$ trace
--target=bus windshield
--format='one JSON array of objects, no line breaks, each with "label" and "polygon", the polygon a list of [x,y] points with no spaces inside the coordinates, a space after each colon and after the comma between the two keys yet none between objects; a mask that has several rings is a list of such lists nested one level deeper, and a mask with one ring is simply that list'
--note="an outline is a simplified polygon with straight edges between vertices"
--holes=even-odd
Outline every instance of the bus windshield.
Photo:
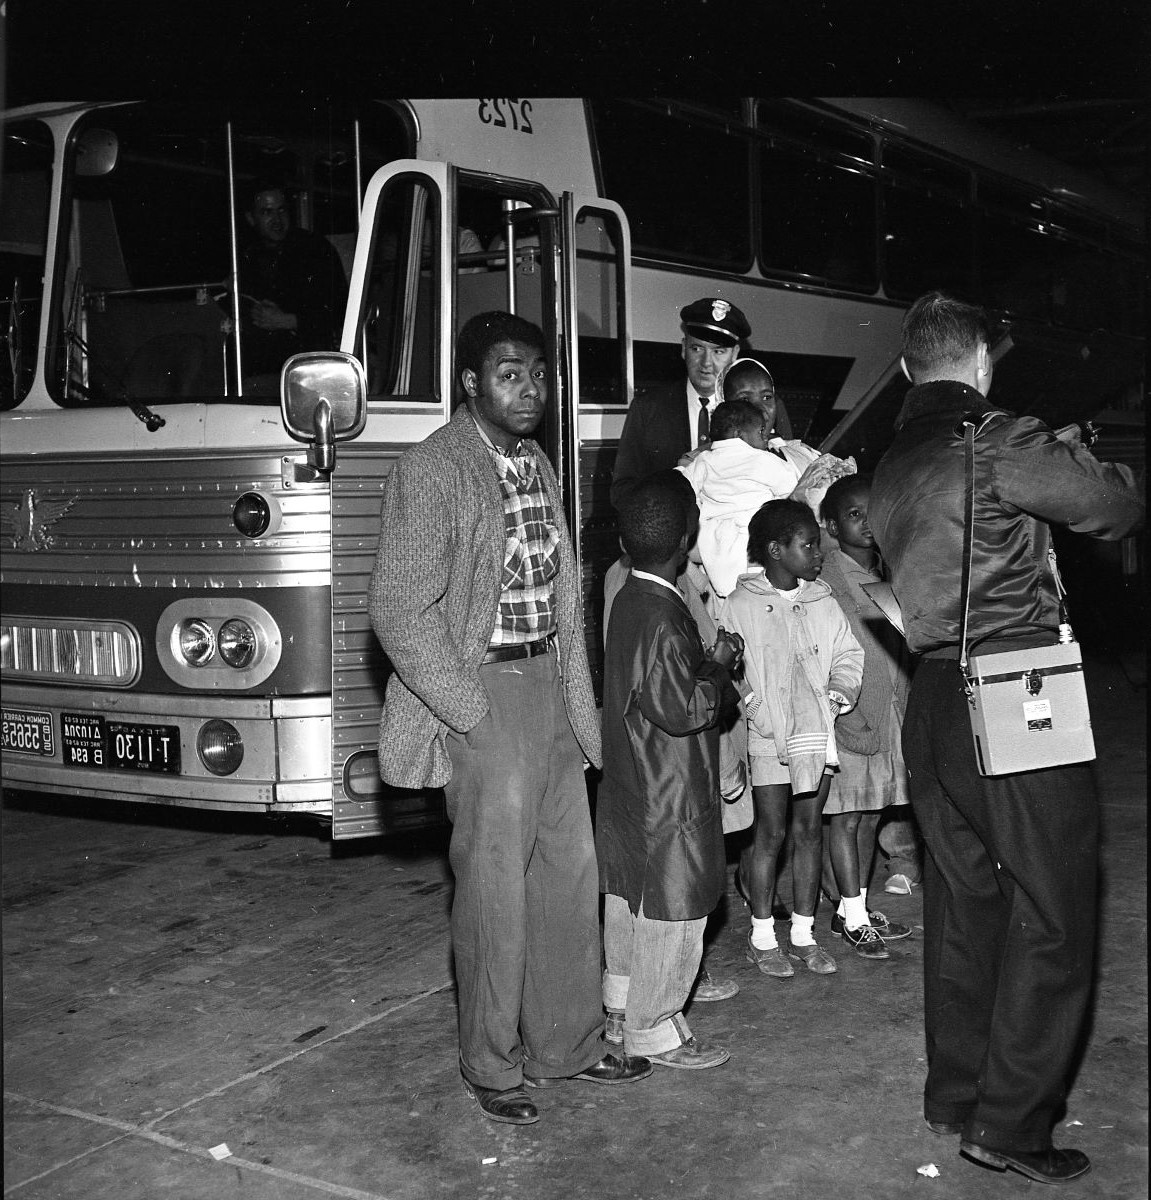
[{"label": "bus windshield", "polygon": [[[63,265],[57,272],[46,369],[49,392],[63,406],[219,400],[277,403],[281,363],[294,353],[338,346],[363,189],[376,168],[408,152],[408,136],[396,114],[381,106],[359,121],[317,113],[310,122],[262,117],[218,117],[125,106],[91,113],[73,134],[59,244]],[[109,166],[100,172],[83,171],[76,149],[95,136],[116,147]]]},{"label": "bus windshield", "polygon": [[0,357],[0,409],[11,409],[26,396],[35,376],[35,350],[41,309],[42,285],[45,269],[53,154],[53,142],[50,132],[40,121],[13,121],[4,127],[3,174],[0,190],[0,315],[5,333],[5,352]]}]

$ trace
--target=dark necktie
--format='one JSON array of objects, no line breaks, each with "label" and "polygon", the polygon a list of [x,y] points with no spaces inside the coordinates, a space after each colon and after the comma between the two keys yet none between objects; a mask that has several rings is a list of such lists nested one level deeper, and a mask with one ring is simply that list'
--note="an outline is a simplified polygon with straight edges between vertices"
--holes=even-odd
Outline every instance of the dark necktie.
[{"label": "dark necktie", "polygon": [[768,450],[782,460],[786,462],[786,457],[781,448],[769,446]]},{"label": "dark necktie", "polygon": [[708,397],[697,396],[700,406],[697,422],[697,445],[705,443],[709,438],[709,429],[710,425],[708,408],[710,401]]}]

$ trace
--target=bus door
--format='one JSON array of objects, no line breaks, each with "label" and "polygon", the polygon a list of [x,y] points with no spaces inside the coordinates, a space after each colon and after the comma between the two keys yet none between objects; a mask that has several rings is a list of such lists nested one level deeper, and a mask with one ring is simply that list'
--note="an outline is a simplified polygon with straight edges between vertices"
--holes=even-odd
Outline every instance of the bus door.
[{"label": "bus door", "polygon": [[581,563],[586,641],[597,698],[601,695],[603,647],[603,582],[608,566],[619,557],[617,520],[609,498],[616,451],[626,409],[634,395],[631,302],[631,241],[628,220],[619,205],[609,200],[566,193],[562,197],[564,243],[573,250],[563,258],[565,327],[572,331],[568,391],[572,399],[569,435],[562,448],[562,477],[571,481],[567,514]]},{"label": "bus door", "polygon": [[[580,364],[573,356],[585,307],[590,313],[593,284],[575,250],[595,229],[588,209],[586,230],[577,236],[578,208],[566,197],[562,207],[540,183],[459,170],[447,165],[406,160],[392,163],[374,176],[366,192],[341,345],[362,362],[368,385],[368,420],[362,435],[340,447],[332,477],[332,751],[333,839],[411,830],[445,820],[442,793],[397,791],[380,783],[376,733],[389,667],[371,629],[366,592],[376,552],[381,498],[386,477],[399,454],[446,422],[462,399],[452,359],[456,334],[469,317],[494,308],[513,311],[543,328],[550,369],[549,403],[536,436],[556,468],[571,529],[580,529]],[[630,381],[626,310],[626,225],[608,203],[600,202],[609,221],[611,236],[595,233],[595,271],[608,276],[611,299],[594,332],[599,341],[625,341],[625,351],[605,355],[600,345],[599,386],[621,403]]]}]

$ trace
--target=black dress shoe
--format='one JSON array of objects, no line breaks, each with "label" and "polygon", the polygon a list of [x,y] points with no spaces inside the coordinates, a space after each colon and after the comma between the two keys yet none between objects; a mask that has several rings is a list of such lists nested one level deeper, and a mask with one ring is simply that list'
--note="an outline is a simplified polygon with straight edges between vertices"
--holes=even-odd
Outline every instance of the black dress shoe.
[{"label": "black dress shoe", "polygon": [[615,1084],[635,1081],[651,1075],[654,1069],[652,1063],[644,1057],[621,1053],[608,1054],[584,1070],[570,1077],[538,1077],[525,1074],[524,1080],[528,1087],[544,1089],[560,1086],[569,1078],[608,1084]]},{"label": "black dress shoe", "polygon": [[483,1115],[489,1119],[497,1122],[524,1125],[535,1123],[539,1120],[538,1110],[521,1087],[503,1090],[486,1088],[463,1079],[464,1089],[468,1096],[476,1100]]},{"label": "black dress shoe", "polygon": [[934,1133],[941,1136],[956,1136],[962,1133],[963,1127],[962,1123],[955,1123],[938,1121],[926,1120],[927,1127]]},{"label": "black dress shoe", "polygon": [[1068,1182],[1086,1173],[1090,1168],[1090,1161],[1087,1155],[1076,1149],[1060,1149],[1052,1147],[1042,1151],[1029,1152],[994,1150],[969,1141],[960,1141],[960,1152],[971,1159],[999,1171],[1013,1170],[1034,1181],[1052,1184]]}]

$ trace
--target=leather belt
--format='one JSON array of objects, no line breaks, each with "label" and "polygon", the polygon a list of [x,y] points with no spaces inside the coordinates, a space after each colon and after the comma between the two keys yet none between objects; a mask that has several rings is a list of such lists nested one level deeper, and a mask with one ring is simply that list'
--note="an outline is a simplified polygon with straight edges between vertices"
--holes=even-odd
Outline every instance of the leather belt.
[{"label": "leather belt", "polygon": [[532,642],[503,645],[489,648],[481,661],[481,665],[534,657],[548,652],[553,648],[555,641],[554,633],[543,639]]}]

